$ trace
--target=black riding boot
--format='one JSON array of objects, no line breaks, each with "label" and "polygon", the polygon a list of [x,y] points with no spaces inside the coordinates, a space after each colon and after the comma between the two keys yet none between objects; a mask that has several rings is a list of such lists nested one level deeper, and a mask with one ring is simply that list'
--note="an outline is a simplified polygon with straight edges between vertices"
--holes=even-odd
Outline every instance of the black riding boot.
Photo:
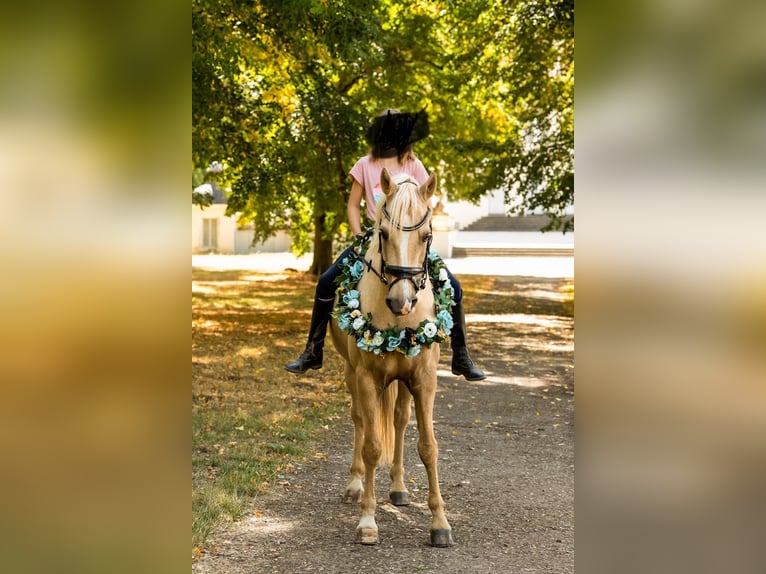
[{"label": "black riding boot", "polygon": [[451,347],[453,352],[451,368],[454,375],[462,375],[469,381],[477,381],[485,379],[486,375],[479,369],[474,364],[469,354],[465,341],[466,327],[464,310],[461,302],[455,304],[452,310],[453,323],[454,323],[450,336],[451,340]]},{"label": "black riding boot", "polygon": [[330,319],[330,314],[334,306],[335,300],[326,301],[315,298],[308,340],[305,349],[298,359],[285,365],[285,370],[294,373],[304,373],[310,369],[317,369],[321,368],[323,360],[323,349],[327,326]]}]

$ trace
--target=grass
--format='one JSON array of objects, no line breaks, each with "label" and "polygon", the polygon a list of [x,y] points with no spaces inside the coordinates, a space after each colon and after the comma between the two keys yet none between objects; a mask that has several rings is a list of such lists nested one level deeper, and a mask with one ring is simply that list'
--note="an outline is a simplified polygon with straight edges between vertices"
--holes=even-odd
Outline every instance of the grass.
[{"label": "grass", "polygon": [[289,375],[282,367],[302,350],[310,318],[314,279],[299,273],[267,275],[243,271],[212,271],[193,270],[192,329],[192,543],[198,552],[218,525],[245,516],[253,499],[275,482],[283,471],[302,458],[313,457],[312,446],[329,424],[346,416],[348,401],[342,379],[342,365],[336,353],[327,353],[324,369],[302,376]]}]

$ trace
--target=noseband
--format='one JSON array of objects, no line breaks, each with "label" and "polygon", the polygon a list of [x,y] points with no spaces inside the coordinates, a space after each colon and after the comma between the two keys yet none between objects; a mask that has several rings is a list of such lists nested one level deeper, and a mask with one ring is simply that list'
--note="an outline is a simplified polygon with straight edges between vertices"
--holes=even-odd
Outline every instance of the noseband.
[{"label": "noseband", "polygon": [[[425,288],[427,279],[427,271],[428,255],[432,241],[432,235],[429,234],[424,258],[421,267],[398,266],[386,264],[382,250],[383,240],[382,234],[379,230],[378,235],[378,250],[381,260],[381,272],[377,271],[372,265],[370,260],[364,259],[368,269],[378,276],[382,283],[388,286],[389,291],[398,281],[407,280],[411,282],[417,292]],[[421,220],[414,225],[407,226],[403,226],[393,222],[389,213],[384,204],[382,210],[383,214],[396,229],[407,232],[415,231],[419,229],[428,222],[431,214],[430,206]],[[387,275],[392,275],[395,279],[389,282]],[[416,276],[420,276],[420,280],[416,282]]]}]

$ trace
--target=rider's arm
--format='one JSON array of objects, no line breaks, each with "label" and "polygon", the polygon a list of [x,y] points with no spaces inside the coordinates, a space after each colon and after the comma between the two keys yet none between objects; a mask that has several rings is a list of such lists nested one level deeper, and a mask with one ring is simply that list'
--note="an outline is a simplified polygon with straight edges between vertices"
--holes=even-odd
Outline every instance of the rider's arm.
[{"label": "rider's arm", "polygon": [[347,213],[349,224],[354,235],[362,235],[361,222],[361,201],[363,193],[363,188],[361,184],[354,179],[353,182],[347,206]]}]

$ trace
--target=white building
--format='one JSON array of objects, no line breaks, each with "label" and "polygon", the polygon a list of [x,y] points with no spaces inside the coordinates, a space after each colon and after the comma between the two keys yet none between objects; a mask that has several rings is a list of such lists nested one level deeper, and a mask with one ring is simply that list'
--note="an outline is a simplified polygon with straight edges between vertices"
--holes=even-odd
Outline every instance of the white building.
[{"label": "white building", "polygon": [[238,224],[238,213],[231,216],[226,215],[227,204],[224,192],[214,182],[204,184],[194,189],[195,193],[213,195],[213,202],[210,206],[202,207],[192,204],[192,253],[210,253],[243,254],[261,252],[288,252],[292,241],[285,231],[280,231],[266,241],[255,245],[251,245],[253,237],[253,224],[242,226]]},{"label": "white building", "polygon": [[[509,248],[530,253],[544,251],[554,253],[567,252],[574,249],[574,233],[563,234],[556,232],[541,233],[533,230],[498,230],[497,222],[503,226],[514,223],[506,217],[507,208],[502,190],[485,195],[477,205],[466,201],[442,202],[443,213],[434,213],[434,246],[443,257],[451,257],[454,249],[456,256],[469,256],[488,250],[504,250]],[[245,254],[263,252],[289,252],[292,241],[286,231],[279,231],[264,242],[252,246],[253,224],[242,226],[238,224],[238,214],[226,216],[226,195],[213,183],[198,187],[194,192],[213,194],[213,204],[204,208],[192,204],[192,253]],[[485,218],[495,223],[488,230],[461,231],[473,223]]]}]

